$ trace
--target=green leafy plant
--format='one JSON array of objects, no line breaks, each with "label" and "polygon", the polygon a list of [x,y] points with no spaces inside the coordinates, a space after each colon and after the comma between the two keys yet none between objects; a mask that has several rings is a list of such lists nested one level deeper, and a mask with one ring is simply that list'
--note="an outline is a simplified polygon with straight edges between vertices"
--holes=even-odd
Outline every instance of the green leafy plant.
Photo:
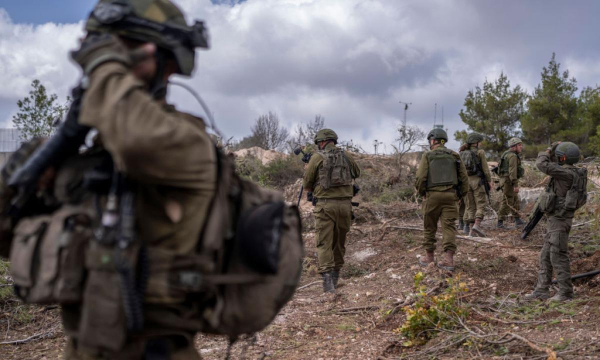
[{"label": "green leafy plant", "polygon": [[426,293],[426,288],[422,283],[425,277],[424,273],[420,272],[415,275],[414,282],[415,289],[417,293],[417,300],[412,306],[408,306],[403,309],[406,315],[406,319],[403,325],[394,331],[405,336],[409,339],[404,345],[409,346],[425,343],[435,335],[440,329],[451,329],[456,327],[459,323],[459,319],[464,319],[468,314],[467,308],[460,303],[460,295],[467,291],[466,283],[460,281],[459,277],[452,279],[447,279],[448,286],[441,295],[434,295]]}]

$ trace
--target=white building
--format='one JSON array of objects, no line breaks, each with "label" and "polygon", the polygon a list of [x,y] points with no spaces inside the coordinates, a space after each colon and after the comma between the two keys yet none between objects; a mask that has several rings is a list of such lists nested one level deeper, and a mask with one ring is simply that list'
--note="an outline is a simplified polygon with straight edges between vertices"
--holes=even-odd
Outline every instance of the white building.
[{"label": "white building", "polygon": [[20,137],[20,134],[19,130],[11,128],[0,128],[0,167],[4,165],[9,156],[19,148],[23,142]]}]

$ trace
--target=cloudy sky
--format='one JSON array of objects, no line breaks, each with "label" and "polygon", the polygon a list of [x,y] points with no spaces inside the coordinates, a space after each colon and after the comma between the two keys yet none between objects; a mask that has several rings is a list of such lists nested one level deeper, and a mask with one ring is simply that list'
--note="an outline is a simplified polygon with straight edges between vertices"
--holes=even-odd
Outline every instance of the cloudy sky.
[{"label": "cloudy sky", "polygon": [[[438,104],[437,121],[441,122],[441,109],[444,108],[444,125],[451,133],[464,127],[458,115],[468,90],[482,84],[485,79],[493,80],[504,70],[513,86],[518,84],[530,91],[539,83],[541,70],[555,51],[558,61],[578,80],[579,88],[600,84],[600,47],[598,41],[600,2],[592,0],[565,1],[545,0],[254,0],[243,1],[174,0],[186,12],[188,20],[203,19],[208,25],[211,35],[211,50],[199,52],[193,78],[183,80],[197,90],[209,105],[222,132],[238,139],[249,133],[251,125],[259,115],[272,111],[278,114],[283,124],[290,129],[321,114],[342,139],[352,140],[371,153],[374,139],[382,141],[389,152],[394,141],[394,130],[403,118],[403,106],[400,101],[413,103],[408,112],[408,122],[429,131],[434,122],[434,104]],[[10,127],[17,100],[27,95],[32,80],[38,79],[62,101],[81,75],[68,58],[68,51],[74,49],[83,32],[84,20],[96,1],[89,0],[0,0],[0,126]],[[169,99],[181,109],[200,115],[202,110],[192,97],[180,89],[173,88]]]}]

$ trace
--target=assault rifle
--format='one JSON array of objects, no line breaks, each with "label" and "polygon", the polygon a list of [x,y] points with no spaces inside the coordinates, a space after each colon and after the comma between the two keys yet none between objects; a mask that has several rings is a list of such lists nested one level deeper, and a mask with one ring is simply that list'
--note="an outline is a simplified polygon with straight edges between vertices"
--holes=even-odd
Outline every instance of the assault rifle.
[{"label": "assault rifle", "polygon": [[[528,219],[527,223],[523,229],[521,236],[521,240],[525,240],[529,234],[536,226],[543,216],[543,212],[540,208],[540,197],[537,198],[534,208],[531,214]],[[545,192],[549,190],[552,183],[552,179],[546,187],[544,191]]]},{"label": "assault rifle", "polygon": [[[293,153],[296,155],[303,154],[302,161],[307,164],[309,163],[311,158],[313,154],[309,152],[310,153],[305,153],[302,149],[301,147],[298,147],[293,150]],[[303,184],[301,184],[300,192],[299,193],[297,203],[298,208],[300,205],[301,198],[303,193]],[[313,201],[312,192],[307,193],[307,200],[309,201]]]}]

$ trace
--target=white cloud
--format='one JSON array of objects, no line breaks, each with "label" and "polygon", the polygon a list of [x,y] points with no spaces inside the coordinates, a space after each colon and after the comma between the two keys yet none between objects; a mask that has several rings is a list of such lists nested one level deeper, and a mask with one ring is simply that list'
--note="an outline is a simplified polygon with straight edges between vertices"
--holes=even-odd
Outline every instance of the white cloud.
[{"label": "white cloud", "polygon": [[[494,2],[427,0],[251,0],[243,2],[225,0],[216,5],[208,0],[175,0],[187,13],[188,21],[197,18],[205,20],[210,30],[212,47],[209,51],[198,51],[195,77],[185,81],[199,91],[216,115],[219,127],[227,135],[239,138],[248,134],[255,118],[269,111],[275,111],[288,128],[322,114],[328,126],[334,128],[342,138],[352,139],[370,150],[374,138],[389,144],[394,142],[394,129],[402,118],[404,109],[399,100],[413,103],[408,112],[409,122],[428,130],[433,125],[434,103],[438,103],[438,121],[444,105],[445,124],[451,133],[463,127],[458,115],[467,92],[487,79],[492,81],[504,70],[512,84],[531,90],[539,82],[539,73],[554,51],[580,83],[593,85],[600,80],[599,51],[588,45],[597,31],[595,23],[584,14],[595,13],[596,3],[582,1],[566,19],[563,3],[551,0],[544,2],[544,13],[534,11],[541,3],[535,1],[500,5]],[[32,80],[38,78],[52,91],[64,97],[79,75],[78,70],[68,61],[68,51],[75,47],[82,32],[82,23],[66,25],[47,24],[35,26],[12,23],[5,12],[0,9],[0,80],[4,86],[0,88],[0,120],[9,119],[14,108],[6,105],[26,95]],[[174,88],[169,99],[181,108],[199,114],[203,113],[191,96]],[[555,28],[556,21],[562,21],[563,28],[577,27],[576,37]]]}]

